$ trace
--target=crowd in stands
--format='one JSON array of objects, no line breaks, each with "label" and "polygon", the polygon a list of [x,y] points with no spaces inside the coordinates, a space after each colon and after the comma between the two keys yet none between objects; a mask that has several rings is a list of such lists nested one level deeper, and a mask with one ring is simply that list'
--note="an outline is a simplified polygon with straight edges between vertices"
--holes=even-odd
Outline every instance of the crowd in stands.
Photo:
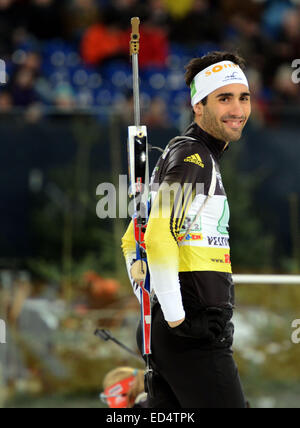
[{"label": "crowd in stands", "polygon": [[30,119],[37,120],[45,111],[54,107],[63,111],[72,111],[75,107],[86,108],[114,106],[123,110],[130,104],[131,82],[131,65],[129,59],[130,20],[134,15],[142,18],[141,35],[142,47],[140,55],[142,103],[145,109],[147,122],[152,125],[162,125],[171,119],[170,108],[178,108],[189,104],[188,91],[184,82],[184,66],[192,57],[201,56],[212,50],[237,50],[246,59],[257,119],[263,121],[270,120],[269,112],[273,107],[298,106],[300,101],[300,85],[292,81],[292,62],[300,57],[300,0],[83,0],[0,0],[0,58],[6,62],[7,84],[0,87],[0,112],[5,113],[24,107]]}]

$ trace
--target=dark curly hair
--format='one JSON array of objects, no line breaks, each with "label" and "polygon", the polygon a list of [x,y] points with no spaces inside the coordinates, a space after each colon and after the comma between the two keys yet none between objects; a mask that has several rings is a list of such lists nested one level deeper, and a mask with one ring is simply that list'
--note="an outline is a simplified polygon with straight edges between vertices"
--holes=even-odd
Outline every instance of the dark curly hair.
[{"label": "dark curly hair", "polygon": [[[224,51],[213,51],[200,58],[195,58],[190,61],[186,66],[185,81],[188,87],[190,87],[193,80],[198,73],[210,66],[219,62],[226,61],[230,61],[240,66],[240,68],[244,71],[246,67],[246,63],[244,59],[237,53],[228,52]],[[207,97],[201,101],[204,106],[207,102]]]}]

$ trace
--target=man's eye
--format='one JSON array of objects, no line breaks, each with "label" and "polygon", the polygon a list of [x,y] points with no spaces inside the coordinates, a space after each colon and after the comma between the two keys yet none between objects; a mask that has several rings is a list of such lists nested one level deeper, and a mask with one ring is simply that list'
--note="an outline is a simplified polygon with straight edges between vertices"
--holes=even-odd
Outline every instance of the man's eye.
[{"label": "man's eye", "polygon": [[242,96],[241,101],[249,101],[249,97],[243,97]]},{"label": "man's eye", "polygon": [[222,101],[230,100],[229,99],[228,97],[227,97],[219,99]]}]

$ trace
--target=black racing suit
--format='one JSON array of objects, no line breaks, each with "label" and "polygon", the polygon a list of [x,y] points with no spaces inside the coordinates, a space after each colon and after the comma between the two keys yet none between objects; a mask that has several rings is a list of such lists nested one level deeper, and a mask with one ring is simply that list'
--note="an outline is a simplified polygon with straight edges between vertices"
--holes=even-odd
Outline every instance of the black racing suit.
[{"label": "black racing suit", "polygon": [[[172,140],[159,160],[152,176],[151,191],[153,204],[149,220],[145,239],[152,286],[156,295],[153,311],[152,328],[152,364],[156,374],[154,382],[155,397],[149,402],[152,408],[245,408],[246,406],[237,368],[232,357],[233,329],[232,318],[234,302],[234,286],[232,281],[228,230],[229,208],[219,169],[219,161],[224,151],[225,143],[212,137],[201,129],[197,124],[193,123],[183,136]],[[178,190],[171,199],[170,217],[158,218],[153,213],[162,210],[160,201],[163,186],[190,183],[186,191]],[[185,321],[178,327],[171,329],[166,321],[177,321],[185,316]],[[142,349],[142,335],[140,327],[136,335],[140,349]],[[123,246],[127,246],[124,238]],[[128,228],[128,234],[133,232]]]}]

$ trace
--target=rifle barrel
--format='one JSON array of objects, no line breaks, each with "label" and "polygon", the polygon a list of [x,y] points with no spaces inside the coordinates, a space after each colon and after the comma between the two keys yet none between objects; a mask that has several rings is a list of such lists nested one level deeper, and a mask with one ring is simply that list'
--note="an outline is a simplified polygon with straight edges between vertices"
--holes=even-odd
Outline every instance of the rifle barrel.
[{"label": "rifle barrel", "polygon": [[140,126],[140,105],[139,82],[139,66],[138,59],[140,38],[140,34],[139,30],[140,20],[137,16],[131,19],[132,31],[130,45],[130,53],[132,57],[133,81],[133,86],[134,108],[134,122],[136,127],[139,128]]},{"label": "rifle barrel", "polygon": [[133,54],[132,58],[133,74],[133,88],[134,108],[134,123],[137,128],[141,127],[140,126],[140,115],[141,117],[140,110],[140,103],[139,82],[139,75],[138,58],[138,54]]}]

